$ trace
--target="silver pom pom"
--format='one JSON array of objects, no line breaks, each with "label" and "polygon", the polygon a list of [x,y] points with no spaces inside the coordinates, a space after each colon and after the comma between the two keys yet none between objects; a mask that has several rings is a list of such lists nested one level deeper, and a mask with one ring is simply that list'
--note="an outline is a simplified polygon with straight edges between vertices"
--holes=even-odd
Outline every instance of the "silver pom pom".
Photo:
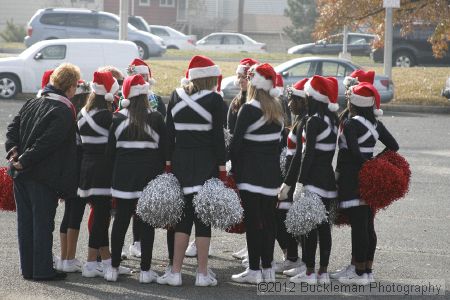
[{"label": "silver pom pom", "polygon": [[287,151],[287,147],[284,147],[282,150],[281,154],[280,152],[280,166],[282,177],[285,178],[287,174],[286,165],[287,161],[286,157]]},{"label": "silver pom pom", "polygon": [[159,175],[149,183],[144,189],[141,196],[138,201],[136,209],[137,215],[145,222],[156,228],[163,228],[174,225],[181,219],[184,203],[183,194],[179,183],[176,177],[170,173],[166,173]]},{"label": "silver pom pom", "polygon": [[228,149],[231,143],[232,137],[233,135],[231,134],[229,129],[224,128],[223,131],[224,129],[224,137],[225,145],[226,149]]},{"label": "silver pom pom", "polygon": [[318,225],[327,220],[326,209],[319,195],[306,190],[301,190],[303,191],[295,193],[294,199],[294,203],[287,213],[285,224],[288,232],[295,236],[299,236],[304,234],[308,234],[311,230],[315,229]]},{"label": "silver pom pom", "polygon": [[194,196],[193,201],[194,208],[197,215],[204,224],[209,225],[214,228],[225,230],[241,221],[243,216],[243,209],[241,206],[239,197],[234,190],[226,187],[223,182],[216,178],[208,179],[199,192]]},{"label": "silver pom pom", "polygon": [[334,225],[337,219],[339,212],[339,202],[336,198],[331,200],[328,215],[328,220],[329,224]]}]

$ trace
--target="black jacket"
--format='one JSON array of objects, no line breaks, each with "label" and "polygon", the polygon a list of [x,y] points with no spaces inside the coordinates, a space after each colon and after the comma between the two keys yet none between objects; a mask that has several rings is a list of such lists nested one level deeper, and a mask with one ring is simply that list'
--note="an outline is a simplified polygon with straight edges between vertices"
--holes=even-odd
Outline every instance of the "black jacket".
[{"label": "black jacket", "polygon": [[6,135],[7,140],[5,144],[6,152],[17,145],[19,156],[19,160],[23,167],[17,176],[25,176],[48,186],[56,192],[61,197],[68,197],[75,196],[77,188],[76,163],[76,140],[75,136],[76,128],[75,118],[71,110],[63,103],[59,101],[47,99],[46,91],[61,95],[63,95],[63,92],[51,88],[44,90],[44,96],[27,101],[8,127]]}]

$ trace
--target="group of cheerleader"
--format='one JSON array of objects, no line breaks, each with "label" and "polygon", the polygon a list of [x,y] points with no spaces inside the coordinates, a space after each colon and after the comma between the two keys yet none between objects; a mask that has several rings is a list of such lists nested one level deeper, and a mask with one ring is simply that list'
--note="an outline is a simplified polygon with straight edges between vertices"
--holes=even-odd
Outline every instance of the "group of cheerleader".
[{"label": "group of cheerleader", "polygon": [[[60,229],[61,253],[55,261],[55,269],[65,272],[81,272],[83,277],[102,277],[113,282],[122,274],[128,274],[132,271],[120,264],[128,254],[141,258],[139,281],[143,283],[155,282],[173,286],[182,285],[182,268],[185,255],[197,257],[196,286],[217,286],[216,274],[208,267],[208,256],[210,249],[211,227],[203,223],[195,213],[193,198],[207,180],[215,176],[227,184],[229,175],[234,178],[244,211],[246,247],[232,255],[243,260],[245,271],[231,276],[233,281],[243,283],[274,282],[276,272],[288,275],[293,283],[326,284],[333,278],[348,284],[366,284],[374,280],[372,269],[376,244],[374,213],[359,195],[358,174],[364,163],[372,158],[376,141],[380,140],[389,150],[398,151],[397,142],[376,117],[380,112],[380,97],[373,84],[374,72],[358,70],[349,75],[345,80],[347,107],[338,117],[338,83],[336,78],[316,75],[299,81],[283,92],[282,78],[271,65],[248,58],[241,60],[236,70],[236,84],[241,90],[230,104],[227,112],[220,90],[222,74],[219,66],[206,56],[193,56],[179,88],[172,92],[167,109],[159,96],[152,91],[153,79],[150,66],[137,58],[129,65],[127,77],[112,66],[98,68],[90,84],[80,80],[75,97],[71,99],[77,110],[77,131],[79,187],[76,198],[64,199],[65,209]],[[295,191],[301,189],[317,194],[329,213],[332,201],[338,200],[340,209],[348,216],[352,231],[351,265],[338,272],[329,274],[328,267],[332,240],[329,220],[323,222],[307,234],[295,237],[287,232],[284,221],[293,201]],[[168,264],[164,274],[159,275],[151,268],[155,228],[141,220],[135,213],[138,200],[148,182],[165,172],[173,173],[180,184],[185,199],[181,221],[167,229]],[[79,231],[86,204],[90,204],[88,254],[84,264],[75,258]],[[133,218],[133,241],[128,253],[123,252],[125,236]],[[285,254],[282,262],[274,262],[275,240]],[[280,152],[287,146],[285,170],[280,169]],[[230,145],[225,148],[224,127],[232,134]],[[315,259],[318,242],[321,265],[316,272]],[[195,240],[189,245],[189,236],[195,223]],[[42,87],[47,85],[51,71],[44,74]],[[331,164],[339,146],[336,170]],[[231,170],[226,171],[225,163],[231,160]],[[288,121],[292,113],[294,117],[292,127]],[[112,219],[111,237],[107,234]],[[290,112],[286,111],[284,103],[288,103]],[[297,253],[300,244],[302,254]]]}]

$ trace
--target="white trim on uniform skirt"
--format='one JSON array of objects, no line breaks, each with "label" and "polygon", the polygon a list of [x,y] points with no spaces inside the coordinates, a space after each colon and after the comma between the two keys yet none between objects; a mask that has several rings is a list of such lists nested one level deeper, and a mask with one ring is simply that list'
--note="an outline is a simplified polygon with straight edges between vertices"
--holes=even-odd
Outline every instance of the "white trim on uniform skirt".
[{"label": "white trim on uniform skirt", "polygon": [[278,194],[279,188],[268,188],[251,184],[249,183],[238,183],[237,186],[239,190],[246,190],[253,193],[257,193],[269,196],[275,196]]},{"label": "white trim on uniform skirt", "polygon": [[86,198],[84,197],[95,196],[111,196],[111,189],[109,188],[91,188],[87,190],[83,190],[79,188],[78,189],[77,194],[81,197]]},{"label": "white trim on uniform skirt", "polygon": [[358,199],[352,199],[350,200],[345,200],[340,202],[340,208],[344,208],[342,209],[348,208],[360,206],[364,205],[368,205],[367,204],[364,200]]},{"label": "white trim on uniform skirt", "polygon": [[183,194],[186,195],[198,192],[203,186],[204,185],[196,185],[198,186],[188,187],[183,187]]},{"label": "white trim on uniform skirt", "polygon": [[328,191],[318,187],[311,185],[306,185],[303,187],[307,190],[315,193],[322,197],[327,198],[336,198],[337,196],[337,191]]},{"label": "white trim on uniform skirt", "polygon": [[128,192],[118,190],[111,188],[111,193],[113,197],[115,197],[123,199],[136,199],[140,197],[142,193],[142,191],[138,191]]}]

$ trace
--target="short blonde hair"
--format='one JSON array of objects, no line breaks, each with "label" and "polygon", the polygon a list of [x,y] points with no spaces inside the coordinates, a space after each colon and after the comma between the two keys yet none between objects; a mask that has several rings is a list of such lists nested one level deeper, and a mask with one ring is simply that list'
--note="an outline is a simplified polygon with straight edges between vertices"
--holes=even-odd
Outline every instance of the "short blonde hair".
[{"label": "short blonde hair", "polygon": [[218,77],[214,76],[215,77],[207,77],[195,79],[191,80],[189,84],[187,86],[183,86],[188,94],[191,95],[202,90],[212,90],[217,86],[218,82]]},{"label": "short blonde hair", "polygon": [[261,105],[261,109],[263,113],[264,119],[270,123],[274,122],[282,125],[284,120],[282,107],[279,99],[274,97],[270,96],[269,92],[262,89],[258,89],[249,82],[248,86],[247,95],[247,103],[253,99],[259,101]]},{"label": "short blonde hair", "polygon": [[100,72],[104,72],[108,71],[111,72],[113,77],[118,80],[123,80],[124,78],[124,76],[122,72],[117,68],[113,66],[105,66],[98,68],[99,73]]},{"label": "short blonde hair", "polygon": [[50,84],[52,84],[55,88],[60,90],[64,92],[68,91],[72,87],[77,86],[77,83],[81,76],[79,67],[76,66],[70,63],[63,63],[57,67],[51,75],[50,80]]}]

